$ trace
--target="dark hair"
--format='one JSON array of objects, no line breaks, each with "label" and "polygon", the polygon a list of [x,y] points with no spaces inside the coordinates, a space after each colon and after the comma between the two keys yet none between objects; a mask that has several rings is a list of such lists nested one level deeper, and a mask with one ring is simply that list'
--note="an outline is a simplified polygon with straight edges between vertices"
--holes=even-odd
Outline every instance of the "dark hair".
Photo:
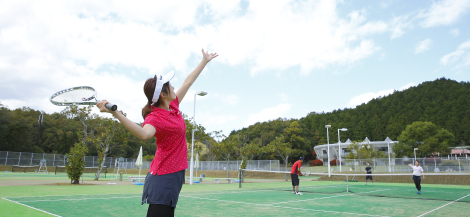
[{"label": "dark hair", "polygon": [[417,161],[419,165],[419,161],[417,160],[415,160],[415,164]]},{"label": "dark hair", "polygon": [[[147,79],[144,85],[144,92],[148,100],[146,105],[143,107],[142,112],[142,116],[145,121],[145,117],[151,112],[152,99],[155,91],[156,80],[156,76],[152,78]],[[170,87],[169,82],[167,82],[163,85],[161,93],[162,92],[166,94],[169,94],[169,91]],[[161,103],[161,98],[160,96],[157,102],[153,104],[153,106],[158,107]]]}]

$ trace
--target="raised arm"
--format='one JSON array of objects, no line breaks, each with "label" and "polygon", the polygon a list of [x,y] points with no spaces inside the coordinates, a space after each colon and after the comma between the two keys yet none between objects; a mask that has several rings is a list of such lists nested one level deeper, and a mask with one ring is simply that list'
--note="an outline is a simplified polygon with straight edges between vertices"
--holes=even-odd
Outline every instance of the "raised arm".
[{"label": "raised arm", "polygon": [[100,110],[100,112],[105,112],[113,114],[113,116],[117,118],[121,123],[127,129],[134,135],[140,139],[142,140],[146,140],[152,138],[156,132],[155,128],[149,124],[148,124],[143,127],[140,126],[130,120],[126,117],[120,112],[116,110],[117,111],[112,111],[108,110],[104,105],[109,102],[105,100],[101,100],[103,101],[97,103],[97,106]]},{"label": "raised arm", "polygon": [[203,58],[200,63],[186,78],[181,86],[176,93],[180,104],[191,86],[200,74],[207,64],[208,63],[213,59],[217,57],[219,55],[216,53],[212,53],[204,52],[204,49],[202,49]]}]

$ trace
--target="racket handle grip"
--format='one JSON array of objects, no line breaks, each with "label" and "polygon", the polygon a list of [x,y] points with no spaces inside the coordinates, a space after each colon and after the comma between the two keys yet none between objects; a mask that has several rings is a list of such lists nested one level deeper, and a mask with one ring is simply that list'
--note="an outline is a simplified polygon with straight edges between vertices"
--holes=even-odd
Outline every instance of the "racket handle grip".
[{"label": "racket handle grip", "polygon": [[117,105],[109,103],[105,104],[105,107],[112,111],[118,110],[117,109]]}]

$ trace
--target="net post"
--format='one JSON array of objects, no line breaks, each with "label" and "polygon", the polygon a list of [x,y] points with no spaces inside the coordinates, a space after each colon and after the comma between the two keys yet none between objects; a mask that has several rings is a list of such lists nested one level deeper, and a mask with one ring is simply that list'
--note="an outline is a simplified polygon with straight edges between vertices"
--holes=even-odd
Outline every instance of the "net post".
[{"label": "net post", "polygon": [[242,172],[242,170],[240,167],[239,172],[239,188],[241,188]]}]

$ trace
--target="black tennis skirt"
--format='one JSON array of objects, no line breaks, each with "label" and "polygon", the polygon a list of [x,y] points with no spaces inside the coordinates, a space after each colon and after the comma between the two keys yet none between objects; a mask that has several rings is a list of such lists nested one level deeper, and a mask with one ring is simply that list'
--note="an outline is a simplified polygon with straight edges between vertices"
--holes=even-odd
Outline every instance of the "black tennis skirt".
[{"label": "black tennis skirt", "polygon": [[151,204],[159,204],[171,206],[176,207],[181,189],[184,182],[185,169],[174,173],[162,175],[153,175],[149,173],[146,175],[144,186],[142,198],[142,205],[146,203]]}]

